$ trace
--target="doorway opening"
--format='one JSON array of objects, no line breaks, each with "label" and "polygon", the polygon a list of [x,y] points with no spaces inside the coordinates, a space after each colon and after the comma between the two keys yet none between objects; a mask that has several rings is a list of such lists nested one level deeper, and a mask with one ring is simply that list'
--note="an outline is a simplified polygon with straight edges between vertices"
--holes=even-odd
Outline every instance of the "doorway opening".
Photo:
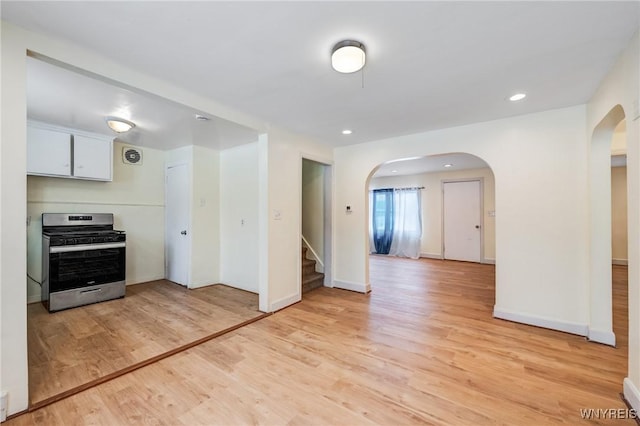
[{"label": "doorway opening", "polygon": [[[443,282],[437,275],[444,270],[460,272],[446,278],[452,282],[458,277],[462,286],[467,274],[482,276],[482,282],[477,289],[471,291],[486,308],[486,314],[491,316],[495,298],[495,182],[493,173],[488,164],[478,157],[463,153],[455,153],[389,161],[381,165],[372,172],[367,183],[369,194],[368,228],[369,254],[369,276],[372,292],[377,288],[387,294],[387,287],[399,286],[409,292],[436,291],[448,291],[453,287],[437,289]],[[415,189],[420,193],[419,212],[421,231],[418,240],[418,251],[416,257],[392,251],[385,255],[378,250],[380,234],[373,231],[387,222],[380,220],[379,204],[373,201],[388,193]],[[409,273],[413,278],[405,283],[401,277]],[[398,233],[390,232],[391,246]],[[399,218],[394,210],[394,223]],[[465,215],[459,215],[461,209],[465,211]]]},{"label": "doorway opening", "polygon": [[[626,213],[626,195],[627,191],[626,168],[612,167],[625,160],[626,146],[625,112],[620,105],[615,105],[595,128],[591,141],[589,165],[590,169],[590,311],[588,338],[593,341],[613,346],[625,342],[626,338],[618,338],[617,333],[626,335],[628,331],[628,309],[626,301],[628,289],[625,266],[622,257],[626,257]],[[617,334],[614,329],[614,317],[616,321]],[[614,287],[617,294],[614,299]]]},{"label": "doorway opening", "polygon": [[303,295],[322,286],[331,286],[332,279],[331,274],[331,217],[332,206],[331,191],[331,165],[326,163],[302,157],[301,202],[301,274],[301,293]]},{"label": "doorway opening", "polygon": [[616,346],[620,348],[628,348],[628,261],[627,244],[628,238],[627,215],[627,191],[626,142],[626,120],[622,119],[615,128],[611,143],[611,229],[612,267],[612,323],[613,331],[616,337]]},{"label": "doorway opening", "polygon": [[[419,191],[420,195],[419,206],[421,231],[417,256],[397,256],[404,257],[464,260],[495,264],[495,180],[491,168],[481,159],[469,154],[457,153],[390,161],[381,165],[370,175],[367,187],[369,194],[369,254],[389,254],[376,249],[374,238],[374,221],[376,231],[386,229],[386,223],[398,221],[400,212],[394,211],[395,218],[385,221],[381,214],[381,203],[373,203],[380,200],[383,195],[392,200],[396,199],[388,193],[410,190]],[[469,258],[456,258],[454,248],[468,244],[469,235],[473,235],[474,255]],[[450,245],[451,257],[447,253],[445,242]],[[462,208],[466,217],[456,217]],[[469,233],[463,227],[470,226]],[[393,235],[389,235],[389,239],[393,240]],[[375,237],[383,237],[379,233]]]}]

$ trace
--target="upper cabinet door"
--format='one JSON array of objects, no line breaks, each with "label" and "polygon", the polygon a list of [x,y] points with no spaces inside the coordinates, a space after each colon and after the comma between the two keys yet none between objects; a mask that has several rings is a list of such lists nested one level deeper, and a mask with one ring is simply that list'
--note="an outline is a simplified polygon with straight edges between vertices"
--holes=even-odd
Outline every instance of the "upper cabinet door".
[{"label": "upper cabinet door", "polygon": [[27,174],[68,176],[71,175],[71,135],[68,133],[28,126],[27,129]]},{"label": "upper cabinet door", "polygon": [[79,135],[74,135],[74,166],[73,177],[82,178],[112,181],[112,164],[113,160],[112,139],[101,139]]}]

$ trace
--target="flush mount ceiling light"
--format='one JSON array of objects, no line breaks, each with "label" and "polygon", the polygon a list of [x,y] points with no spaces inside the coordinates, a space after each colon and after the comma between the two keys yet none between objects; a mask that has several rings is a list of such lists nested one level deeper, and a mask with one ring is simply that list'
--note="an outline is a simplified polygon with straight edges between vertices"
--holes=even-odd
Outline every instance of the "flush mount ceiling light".
[{"label": "flush mount ceiling light", "polygon": [[445,169],[446,168],[449,168],[453,166],[453,164],[444,164]]},{"label": "flush mount ceiling light", "polygon": [[524,93],[517,93],[509,97],[509,100],[513,102],[519,101],[524,99],[527,95]]},{"label": "flush mount ceiling light", "polygon": [[117,117],[110,116],[105,118],[108,126],[114,131],[118,133],[123,133],[128,131],[136,126],[133,122]]},{"label": "flush mount ceiling light", "polygon": [[342,131],[343,136],[344,135],[348,135],[352,134],[352,130],[346,129]]},{"label": "flush mount ceiling light", "polygon": [[352,73],[358,71],[364,67],[366,58],[365,49],[364,45],[359,42],[351,40],[345,40],[336,44],[333,48],[331,58],[332,67],[337,71],[341,73]]}]

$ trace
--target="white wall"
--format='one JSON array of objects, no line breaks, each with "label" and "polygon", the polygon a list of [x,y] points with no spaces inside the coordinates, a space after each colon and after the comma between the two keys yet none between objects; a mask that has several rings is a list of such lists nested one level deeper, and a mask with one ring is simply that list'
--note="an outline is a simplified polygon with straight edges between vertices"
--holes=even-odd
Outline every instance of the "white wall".
[{"label": "white wall", "polygon": [[612,259],[614,264],[625,264],[627,261],[627,197],[627,172],[626,167],[613,167],[611,170],[611,193],[612,241]]},{"label": "white wall", "polygon": [[[30,224],[27,228],[27,245],[28,251],[27,262],[29,275],[38,281],[41,281],[41,239],[42,225],[41,216],[43,212],[98,213],[113,213],[115,222],[114,227],[127,232],[127,268],[126,283],[132,284],[164,278],[164,155],[162,151],[147,148],[143,149],[144,162],[140,165],[123,164],[121,152],[123,144],[114,142],[113,181],[103,182],[49,177],[31,176],[27,178],[27,216],[30,220]],[[40,286],[29,279],[28,296],[30,302],[40,300]]]},{"label": "white wall", "polygon": [[26,311],[27,289],[25,284],[26,268],[26,116],[26,46],[22,39],[21,34],[2,21],[1,32],[1,83],[0,94],[2,107],[0,111],[1,132],[0,165],[0,272],[0,391],[8,391],[8,415],[24,410],[28,407],[28,393]]},{"label": "white wall", "polygon": [[[325,165],[310,160],[304,159],[302,161],[302,234],[305,238],[317,256],[317,260],[324,263],[324,252],[325,248],[324,243],[325,207],[324,203]],[[320,263],[316,263],[316,270],[323,272]],[[312,258],[309,253],[307,258]]]},{"label": "white wall", "polygon": [[220,248],[221,282],[230,286],[257,293],[259,289],[259,184],[258,161],[258,142],[226,150],[220,152]]},{"label": "white wall", "polygon": [[[640,114],[638,101],[640,97],[640,34],[636,33],[630,43],[601,84],[588,105],[588,114],[587,127],[592,147],[599,143],[598,138],[607,136],[594,131],[611,115],[609,114],[621,105],[626,120],[627,174],[628,189],[627,194],[627,214],[629,218],[640,218],[640,137],[639,120]],[[624,382],[624,395],[635,409],[640,410],[640,239],[640,222],[631,219],[628,223],[628,249],[629,323],[629,368],[628,375]],[[591,275],[590,287],[592,324],[596,323],[606,331],[611,330],[611,288],[610,281],[602,280],[595,281],[594,277],[605,275],[606,269],[610,270],[609,261],[605,258],[593,259],[589,261],[598,267]],[[602,234],[597,231],[604,225],[594,222],[589,229],[592,245],[596,247],[611,246],[610,234]],[[605,200],[611,188],[598,186],[596,182],[591,182],[591,199]],[[614,122],[609,125],[608,141],[611,141],[613,130],[618,123]],[[603,192],[597,192],[594,188],[598,188]],[[608,223],[604,229],[610,229]]]},{"label": "white wall", "polygon": [[483,193],[483,221],[484,261],[495,262],[495,217],[489,215],[489,212],[495,211],[495,184],[493,174],[489,168],[456,171],[427,173],[403,176],[390,176],[371,179],[369,189],[408,187],[425,187],[421,192],[422,222],[423,230],[421,240],[421,257],[442,258],[442,181],[452,179],[468,179],[481,178],[484,184]]},{"label": "white wall", "polygon": [[611,155],[619,155],[626,154],[627,150],[626,120],[623,120],[615,127],[611,143]]},{"label": "white wall", "polygon": [[271,311],[280,309],[301,299],[301,217],[302,157],[328,164],[332,161],[331,149],[327,146],[316,144],[302,137],[281,131],[269,131],[268,137],[262,141],[264,151],[261,160],[266,159],[267,165],[266,169],[268,190],[268,198],[264,207],[266,211],[262,212],[266,217],[268,268],[267,272],[269,287],[268,304],[265,308]]},{"label": "white wall", "polygon": [[372,170],[382,163],[394,159],[457,152],[467,153],[478,156],[488,163],[495,175],[496,241],[496,303],[494,315],[585,335],[588,318],[587,293],[587,218],[585,106],[568,108],[389,139],[336,149],[334,153],[336,181],[336,205],[353,205],[353,212],[348,215],[336,212],[335,286],[345,284],[365,290],[369,287],[366,231],[367,225],[367,179]]}]

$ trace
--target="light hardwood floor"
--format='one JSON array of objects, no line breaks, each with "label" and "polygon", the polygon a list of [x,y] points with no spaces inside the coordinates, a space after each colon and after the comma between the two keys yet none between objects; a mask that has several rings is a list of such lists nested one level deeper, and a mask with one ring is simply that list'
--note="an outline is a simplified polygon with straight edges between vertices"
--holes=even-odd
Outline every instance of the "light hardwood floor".
[{"label": "light hardwood floor", "polygon": [[[109,425],[142,424],[192,425],[289,424],[319,425],[401,424],[474,425],[497,424],[520,425],[581,424],[580,408],[625,408],[619,396],[626,369],[627,348],[622,338],[618,349],[590,342],[578,336],[513,323],[492,318],[494,298],[494,266],[446,261],[391,259],[373,256],[371,260],[372,293],[366,295],[324,287],[306,294],[304,301],[245,327],[44,408],[8,421],[7,426],[39,424],[56,425],[104,424]],[[615,303],[625,301],[626,281],[624,268],[615,268]],[[624,306],[616,306],[616,332],[624,334]],[[633,420],[616,420],[609,424],[633,424]],[[603,419],[590,424],[608,424]]]},{"label": "light hardwood floor", "polygon": [[76,308],[49,314],[40,303],[28,305],[29,384],[31,405],[38,404],[59,394],[149,359],[181,346],[262,315],[258,310],[258,295],[222,285],[215,285],[192,290],[164,280],[129,286],[125,298]]}]

